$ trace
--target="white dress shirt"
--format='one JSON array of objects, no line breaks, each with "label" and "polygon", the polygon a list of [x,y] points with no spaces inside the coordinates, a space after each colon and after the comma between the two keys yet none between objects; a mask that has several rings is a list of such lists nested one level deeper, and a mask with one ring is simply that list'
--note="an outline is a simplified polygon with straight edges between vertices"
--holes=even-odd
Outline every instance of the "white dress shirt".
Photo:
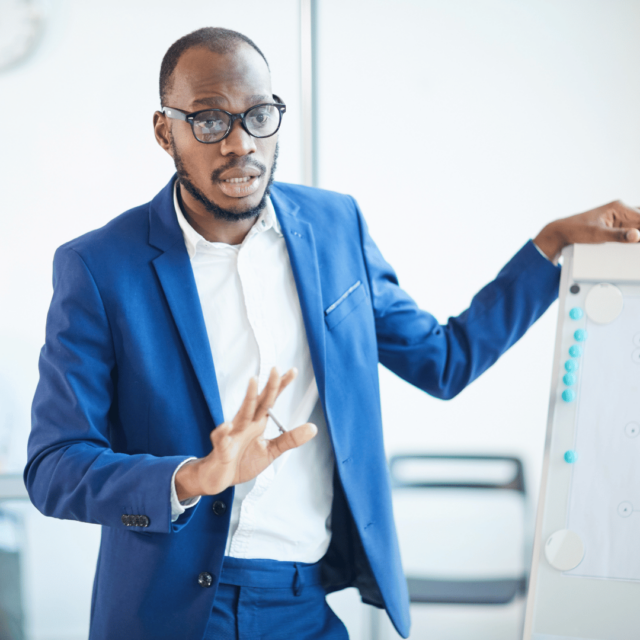
[{"label": "white dress shirt", "polygon": [[[245,396],[250,377],[257,376],[259,389],[263,388],[273,366],[282,374],[292,367],[298,368],[298,376],[276,401],[274,413],[287,429],[311,421],[318,427],[318,433],[311,441],[282,455],[252,481],[235,486],[226,555],[241,558],[264,558],[285,561],[316,562],[324,555],[330,542],[334,457],[318,393],[295,282],[284,238],[270,200],[240,246],[208,242],[185,220],[174,188],[174,205],[192,267],[211,348],[225,421],[233,419]],[[171,484],[172,520],[197,503],[199,498],[178,502],[174,475]],[[267,438],[278,437],[279,431],[270,419],[265,434]]]}]

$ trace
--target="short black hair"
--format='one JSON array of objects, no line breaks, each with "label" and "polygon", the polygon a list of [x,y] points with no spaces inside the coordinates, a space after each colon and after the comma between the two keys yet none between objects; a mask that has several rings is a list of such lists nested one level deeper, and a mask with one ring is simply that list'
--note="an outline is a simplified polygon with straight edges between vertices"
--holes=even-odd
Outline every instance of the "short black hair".
[{"label": "short black hair", "polygon": [[165,107],[165,99],[171,85],[172,75],[182,54],[193,47],[203,46],[216,53],[226,54],[232,51],[241,43],[247,44],[260,54],[269,68],[266,58],[256,44],[248,37],[236,31],[218,27],[204,27],[182,37],[172,44],[163,58],[160,71],[159,88],[161,105]]}]

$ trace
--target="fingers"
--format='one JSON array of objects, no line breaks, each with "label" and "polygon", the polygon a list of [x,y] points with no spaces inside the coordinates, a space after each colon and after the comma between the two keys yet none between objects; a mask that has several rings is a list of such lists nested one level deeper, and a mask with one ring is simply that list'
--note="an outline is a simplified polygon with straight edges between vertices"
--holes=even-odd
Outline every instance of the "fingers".
[{"label": "fingers", "polygon": [[258,400],[258,381],[256,377],[252,377],[249,382],[248,389],[242,404],[236,416],[235,420],[239,425],[243,425],[248,421],[253,421]]},{"label": "fingers", "polygon": [[617,201],[612,204],[617,209],[623,214],[629,215],[632,218],[636,219],[640,218],[640,207],[635,207],[627,204],[621,201]]},{"label": "fingers", "polygon": [[269,451],[273,459],[274,459],[291,449],[301,446],[312,439],[317,433],[317,426],[311,423],[306,423],[281,435],[276,438],[269,441],[268,446]]},{"label": "fingers", "polygon": [[297,376],[298,371],[295,367],[287,371],[280,381],[280,386],[277,395],[278,398],[284,390]]},{"label": "fingers", "polygon": [[266,384],[262,392],[258,395],[258,381],[255,376],[250,379],[246,395],[240,408],[234,419],[235,429],[237,433],[243,431],[252,424],[259,422],[267,417],[267,412],[274,404],[277,398],[291,382],[295,379],[298,371],[294,368],[290,369],[284,376],[280,377],[275,366],[271,371]]},{"label": "fingers", "polygon": [[635,228],[630,229],[626,230],[625,237],[627,242],[632,243],[637,243],[640,239],[640,230]]},{"label": "fingers", "polygon": [[258,420],[267,415],[267,410],[273,406],[277,397],[281,380],[275,367],[270,370],[271,371],[265,387],[259,397],[258,402],[254,416],[254,420]]},{"label": "fingers", "polygon": [[604,211],[603,221],[606,226],[618,229],[623,232],[618,240],[622,242],[637,242],[636,233],[628,233],[634,229],[638,230],[640,227],[640,213],[637,208],[628,205],[620,201],[616,201],[604,206]]},{"label": "fingers", "polygon": [[283,377],[278,376],[277,368],[273,367],[266,385],[258,399],[258,405],[255,414],[255,419],[259,419],[265,415],[268,409],[274,406],[276,400],[288,385],[294,380],[297,375],[297,369],[293,368],[288,371]]},{"label": "fingers", "polygon": [[598,229],[596,238],[594,238],[594,242],[609,242],[632,243],[637,243],[640,239],[640,231],[635,228],[612,228],[603,226]]}]

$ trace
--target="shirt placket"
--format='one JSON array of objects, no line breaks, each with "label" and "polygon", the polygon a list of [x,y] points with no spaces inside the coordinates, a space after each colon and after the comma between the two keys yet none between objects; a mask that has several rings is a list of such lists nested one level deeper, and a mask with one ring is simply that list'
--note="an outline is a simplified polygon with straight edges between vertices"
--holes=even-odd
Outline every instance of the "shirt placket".
[{"label": "shirt placket", "polygon": [[[259,358],[258,377],[258,386],[260,391],[267,382],[271,369],[275,364],[275,348],[265,313],[263,290],[260,280],[260,265],[256,263],[257,244],[261,239],[259,230],[253,229],[241,247],[238,253],[237,267],[248,319],[256,340]],[[233,537],[229,553],[236,557],[244,557],[248,554],[250,542],[258,521],[258,504],[261,497],[273,482],[277,471],[273,464],[257,476],[255,484],[242,503],[238,527]],[[269,423],[268,430],[273,426]],[[266,437],[272,437],[267,432]]]}]

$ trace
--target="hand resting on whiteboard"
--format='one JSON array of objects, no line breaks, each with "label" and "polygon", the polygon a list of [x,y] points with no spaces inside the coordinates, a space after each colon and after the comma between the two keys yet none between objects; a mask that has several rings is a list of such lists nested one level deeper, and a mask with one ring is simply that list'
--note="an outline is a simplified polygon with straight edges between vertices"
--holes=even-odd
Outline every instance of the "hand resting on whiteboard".
[{"label": "hand resting on whiteboard", "polygon": [[589,211],[554,221],[545,226],[534,240],[538,248],[552,261],[557,264],[561,251],[565,246],[578,243],[587,244],[610,242],[636,243],[640,241],[640,209],[629,206],[619,201],[615,201]]}]

